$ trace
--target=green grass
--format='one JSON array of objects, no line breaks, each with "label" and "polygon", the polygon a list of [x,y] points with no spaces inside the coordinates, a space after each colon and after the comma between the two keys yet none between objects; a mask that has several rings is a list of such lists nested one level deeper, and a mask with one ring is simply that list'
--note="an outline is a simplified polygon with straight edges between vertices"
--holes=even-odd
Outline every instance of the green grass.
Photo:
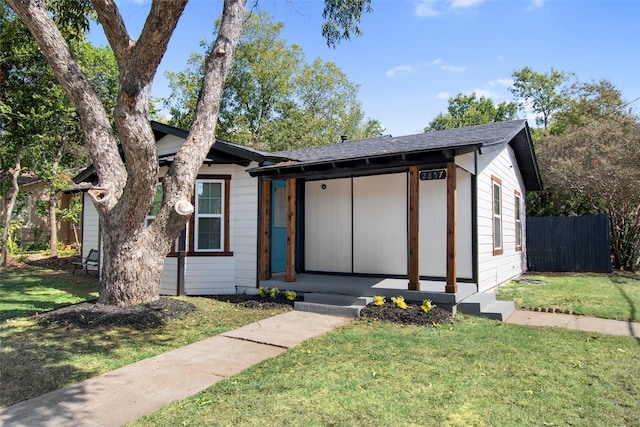
[{"label": "green grass", "polygon": [[527,327],[462,316],[458,322],[436,328],[400,326],[375,322],[355,321],[322,337],[309,340],[276,358],[265,361],[190,398],[170,405],[131,424],[137,426],[207,425],[212,426],[300,426],[425,426],[535,426],[552,425],[609,426],[640,425],[640,353],[637,339],[626,337],[610,337],[563,329]]},{"label": "green grass", "polygon": [[80,274],[71,280],[68,272],[61,270],[46,269],[34,267],[25,267],[23,268],[12,268],[0,271],[0,323],[12,318],[25,316],[73,304],[97,299],[97,281],[88,281]]},{"label": "green grass", "polygon": [[109,371],[145,358],[159,354],[283,312],[283,310],[260,310],[239,308],[231,304],[207,298],[184,298],[198,307],[198,312],[168,321],[163,327],[144,330],[120,327],[97,331],[38,326],[32,318],[23,316],[94,298],[95,284],[73,284],[73,277],[68,272],[27,267],[10,269],[0,273],[0,308],[3,318],[0,325],[0,408]]},{"label": "green grass", "polygon": [[580,314],[604,318],[640,322],[640,275],[615,273],[610,275],[602,274],[578,274],[528,275],[526,278],[542,281],[541,283],[513,282],[499,288],[497,295],[499,299],[513,300],[518,308],[528,310],[539,308],[550,308],[573,311]]}]

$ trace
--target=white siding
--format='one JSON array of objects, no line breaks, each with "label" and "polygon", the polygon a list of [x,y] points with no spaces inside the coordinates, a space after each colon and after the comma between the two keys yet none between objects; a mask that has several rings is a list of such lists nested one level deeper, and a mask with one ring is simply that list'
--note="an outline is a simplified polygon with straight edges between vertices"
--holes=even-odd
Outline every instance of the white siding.
[{"label": "white siding", "polygon": [[310,271],[339,272],[352,273],[352,178],[339,179],[307,182],[305,186],[305,270]]},{"label": "white siding", "polygon": [[[447,187],[446,180],[430,180],[428,181],[420,181],[419,208],[419,255],[420,261],[419,268],[420,276],[446,277],[446,251]],[[456,237],[457,243],[456,249],[457,259],[457,277],[464,279],[473,279],[472,236],[472,209],[471,174],[461,168],[457,168],[457,212],[456,219],[457,233]]]},{"label": "white siding", "polygon": [[89,195],[85,192],[83,195],[83,207],[82,230],[82,248],[81,246],[82,253],[81,255],[83,259],[86,257],[91,249],[95,249],[100,251],[99,224],[99,219],[97,211]]},{"label": "white siding", "polygon": [[177,295],[177,257],[166,257],[165,259],[163,271],[160,282],[160,295],[166,295],[173,296]]},{"label": "white siding", "polygon": [[[525,190],[513,151],[510,147],[506,146],[503,150],[486,153],[478,156],[477,198],[478,208],[478,281],[479,291],[487,291],[526,271],[526,250],[516,251],[515,242],[515,216],[514,191],[519,191],[522,197],[523,248],[526,248],[524,225],[526,214],[524,203]],[[502,217],[503,251],[502,255],[493,255],[492,175],[501,180],[502,184]]]},{"label": "white siding", "polygon": [[[230,250],[234,256],[192,256],[186,258],[185,267],[185,294],[190,295],[223,294],[236,293],[236,286],[240,292],[256,289],[257,261],[258,186],[257,178],[250,177],[245,167],[234,165],[214,165],[201,167],[199,175],[231,175],[229,201],[230,199],[229,216],[229,236]],[[248,168],[257,166],[253,164]]]},{"label": "white siding", "polygon": [[185,261],[185,294],[190,295],[236,294],[235,277],[235,268],[234,257],[219,257],[195,256],[193,257],[187,257]]},{"label": "white siding", "polygon": [[353,233],[354,273],[394,274],[407,275],[407,173],[395,174],[353,178],[353,204],[354,226]]}]

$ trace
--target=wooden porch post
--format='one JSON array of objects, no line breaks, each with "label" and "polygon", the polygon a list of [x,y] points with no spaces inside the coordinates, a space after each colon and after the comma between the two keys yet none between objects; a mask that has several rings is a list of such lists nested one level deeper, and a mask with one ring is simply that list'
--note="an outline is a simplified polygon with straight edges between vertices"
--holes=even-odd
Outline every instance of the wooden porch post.
[{"label": "wooden porch post", "polygon": [[452,162],[447,164],[447,245],[446,280],[445,293],[457,293],[456,262],[456,224],[457,202],[457,179],[456,172],[457,168],[456,163]]},{"label": "wooden porch post", "polygon": [[409,278],[408,289],[416,291],[420,290],[419,270],[419,170],[418,166],[412,166],[409,170]]},{"label": "wooden porch post", "polygon": [[287,179],[286,186],[287,199],[286,212],[287,216],[286,221],[286,265],[285,282],[293,282],[296,280],[295,261],[296,225],[296,182],[295,178]]},{"label": "wooden porch post", "polygon": [[261,185],[260,214],[260,223],[259,227],[260,239],[259,274],[259,280],[268,280],[271,278],[270,261],[270,243],[271,221],[271,182],[267,180],[262,180]]}]

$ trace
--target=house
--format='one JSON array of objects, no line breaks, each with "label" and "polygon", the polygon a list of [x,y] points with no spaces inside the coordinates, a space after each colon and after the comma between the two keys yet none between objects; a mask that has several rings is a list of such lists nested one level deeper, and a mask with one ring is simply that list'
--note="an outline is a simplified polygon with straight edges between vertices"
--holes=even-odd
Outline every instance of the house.
[{"label": "house", "polygon": [[[217,140],[200,169],[196,180],[197,196],[193,204],[196,210],[180,239],[176,243],[176,249],[166,257],[161,281],[160,292],[165,295],[202,295],[243,293],[256,291],[257,265],[258,180],[247,173],[247,168],[254,168],[266,162],[274,162],[283,160],[275,155],[221,140]],[[152,127],[156,139],[161,176],[166,172],[175,155],[187,136],[187,131],[152,121]],[[98,214],[89,195],[83,192],[83,215],[82,258],[86,257],[91,249],[100,249],[100,227]],[[98,181],[93,167],[89,167],[74,178],[78,188],[87,189]],[[211,212],[196,208],[209,199],[214,199],[219,209]],[[204,232],[205,226],[213,224],[219,231],[213,237]],[[147,219],[152,220],[154,215],[153,208]],[[156,200],[161,201],[163,195],[157,194]]]},{"label": "house", "polygon": [[[397,292],[415,300],[426,295],[441,303],[454,305],[475,293],[488,291],[526,271],[525,192],[540,190],[542,185],[526,120],[512,121],[398,137],[386,136],[305,149],[267,153],[223,141],[217,142],[202,167],[196,184],[199,195],[206,186],[223,200],[224,209],[216,214],[224,225],[216,248],[202,248],[198,239],[200,217],[195,213],[187,228],[185,268],[179,272],[177,255],[170,253],[165,263],[161,292],[174,295],[181,290],[176,284],[183,281],[186,295],[255,292],[260,285],[311,293],[323,289],[333,293],[367,293]],[[167,165],[186,136],[184,131],[155,123],[160,165]],[[83,252],[99,245],[96,215],[90,203],[85,203],[85,229]]]},{"label": "house", "polygon": [[[49,247],[49,240],[50,230],[48,212],[50,194],[48,186],[45,180],[31,173],[27,173],[20,176],[18,180],[20,191],[12,217],[19,223],[19,228],[15,230],[13,238],[20,249],[45,249]],[[57,227],[58,242],[64,245],[76,245],[76,240],[75,236],[82,225],[79,224],[75,226],[68,221],[58,220]],[[59,209],[65,209],[69,207],[74,196],[70,194],[64,193],[59,197],[57,205]],[[0,220],[3,224],[6,211],[6,201],[0,195]],[[39,205],[46,205],[47,214],[41,215],[43,209],[39,209]]]}]

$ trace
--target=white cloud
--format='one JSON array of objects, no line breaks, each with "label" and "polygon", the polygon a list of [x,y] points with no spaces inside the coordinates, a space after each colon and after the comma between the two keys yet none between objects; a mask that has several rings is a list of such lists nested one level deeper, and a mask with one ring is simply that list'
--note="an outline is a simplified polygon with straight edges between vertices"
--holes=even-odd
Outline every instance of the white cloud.
[{"label": "white cloud", "polygon": [[386,71],[386,75],[389,77],[393,77],[396,75],[406,75],[411,73],[415,71],[415,67],[410,65],[400,65]]},{"label": "white cloud", "polygon": [[505,87],[509,87],[513,85],[513,79],[509,78],[504,78],[500,79],[500,78],[495,81],[498,85]]},{"label": "white cloud", "polygon": [[480,98],[482,97],[494,99],[497,97],[497,94],[488,89],[481,88],[477,88],[475,89],[470,91],[466,91],[465,93],[466,95],[470,95],[474,93],[476,94],[476,98]]},{"label": "white cloud", "polygon": [[527,10],[532,10],[540,8],[544,6],[545,0],[531,0],[529,7],[528,6]]},{"label": "white cloud", "polygon": [[[415,5],[415,15],[421,17],[436,17],[452,11],[458,11],[473,8],[485,2],[485,0],[414,0]],[[537,3],[541,2],[545,0],[531,0]]]},{"label": "white cloud", "polygon": [[498,61],[502,61],[506,58],[502,55],[498,55],[497,58]]},{"label": "white cloud", "polygon": [[436,67],[446,71],[459,72],[467,70],[465,66],[456,66],[444,63],[444,62],[440,57],[430,62],[420,64],[408,65],[406,64],[397,66],[387,70],[386,73],[387,77],[391,77],[408,75],[419,71],[426,68]]},{"label": "white cloud", "polygon": [[[484,2],[484,0],[451,0],[450,4],[453,9],[464,9],[477,6],[478,5]],[[542,0],[537,0],[540,1]]]},{"label": "white cloud", "polygon": [[438,2],[435,0],[420,0],[416,5],[415,11],[415,15],[421,17],[435,17],[440,15],[441,13],[436,10],[433,6]]},{"label": "white cloud", "polygon": [[448,100],[451,97],[449,92],[441,92],[437,94],[436,97],[438,99]]}]

